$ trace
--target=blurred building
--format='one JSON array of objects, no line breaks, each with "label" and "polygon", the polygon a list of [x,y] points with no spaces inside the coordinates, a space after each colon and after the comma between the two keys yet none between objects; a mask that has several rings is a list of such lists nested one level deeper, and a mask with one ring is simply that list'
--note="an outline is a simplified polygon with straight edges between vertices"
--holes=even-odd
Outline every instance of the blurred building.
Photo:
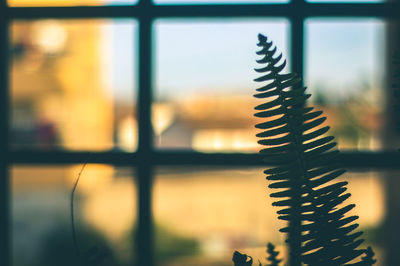
[{"label": "blurred building", "polygon": [[[106,71],[104,53],[104,32],[99,21],[68,21],[43,20],[13,22],[11,30],[11,93],[12,115],[11,136],[13,149],[33,148],[45,150],[54,149],[79,150],[108,150],[116,148],[134,150],[137,144],[136,120],[132,105],[115,100]],[[161,171],[155,183],[154,209],[157,221],[170,228],[179,235],[192,237],[201,243],[203,252],[212,257],[217,251],[226,252],[237,246],[246,244],[255,246],[265,239],[279,240],[275,233],[277,225],[276,218],[271,216],[274,210],[262,199],[267,198],[265,182],[260,171],[249,170],[223,171],[172,169],[167,173]],[[247,95],[237,95],[218,97],[200,93],[182,100],[157,102],[153,104],[153,123],[156,147],[163,149],[191,149],[202,152],[254,152],[258,150],[255,125],[262,121],[252,116],[258,102]],[[80,166],[54,167],[45,166],[37,168],[15,168],[12,173],[13,189],[13,218],[15,259],[32,247],[32,240],[40,243],[43,232],[63,220],[69,220],[69,198],[73,183],[79,171]],[[85,171],[77,194],[82,206],[77,208],[79,217],[98,229],[116,243],[133,228],[136,214],[136,192],[132,173],[121,172],[111,167],[96,165]],[[364,104],[343,106],[320,106],[328,118],[327,123],[337,132],[339,144],[345,147],[369,148],[380,147],[379,134],[381,127],[380,111]],[[363,205],[360,215],[368,224],[373,226],[379,223],[383,215],[381,183],[374,175],[369,183],[360,178],[355,183],[354,188],[360,189],[355,194],[376,195],[376,213],[371,214],[369,206]],[[255,228],[257,235],[249,235],[247,231]],[[30,257],[34,258],[36,250],[32,250]],[[258,193],[253,193],[253,188],[259,188]],[[267,206],[266,212],[259,212]]]},{"label": "blurred building", "polygon": [[[36,20],[31,21],[16,21],[11,24],[10,64],[11,126],[11,148],[49,150],[59,149],[74,150],[105,150],[114,148],[114,143],[119,143],[116,137],[116,127],[126,116],[128,110],[133,117],[132,105],[115,107],[112,89],[108,80],[105,51],[110,48],[104,40],[108,37],[100,20],[61,20]],[[12,236],[14,265],[37,265],[46,236],[53,230],[70,230],[70,221],[69,205],[71,190],[81,166],[52,166],[34,167],[20,166],[12,168]],[[120,240],[126,232],[132,230],[135,214],[135,193],[132,173],[117,171],[112,167],[95,165],[85,170],[83,181],[76,192],[77,204],[76,208],[77,224],[88,224],[100,231],[111,241]],[[131,150],[134,144],[130,143],[127,148]],[[44,6],[53,1],[43,1]],[[19,5],[30,2],[18,1]],[[72,1],[63,1],[70,6]],[[112,215],[106,209],[115,211]],[[126,130],[132,128],[129,123]],[[116,175],[119,180],[113,180]]]},{"label": "blurred building", "polygon": [[102,28],[94,22],[85,22],[81,25],[77,22],[70,23],[51,20],[43,20],[31,22],[13,22],[11,31],[12,39],[11,93],[12,99],[12,134],[14,146],[42,148],[88,149],[112,148],[113,140],[113,100],[109,94],[110,88],[105,88],[102,76],[102,67],[104,63],[101,58]]}]

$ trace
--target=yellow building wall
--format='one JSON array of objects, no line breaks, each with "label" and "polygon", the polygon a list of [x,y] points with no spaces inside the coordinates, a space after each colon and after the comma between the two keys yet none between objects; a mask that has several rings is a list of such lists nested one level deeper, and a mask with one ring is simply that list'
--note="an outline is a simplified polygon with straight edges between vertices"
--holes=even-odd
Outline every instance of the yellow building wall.
[{"label": "yellow building wall", "polygon": [[65,108],[66,111],[62,130],[65,147],[69,149],[78,149],[85,147],[92,149],[97,149],[112,148],[113,144],[113,99],[109,98],[106,93],[107,89],[102,82],[101,71],[102,60],[101,55],[102,53],[100,44],[102,40],[101,31],[99,24],[92,22],[85,22],[83,27],[78,24],[65,26],[72,41],[68,43],[67,55],[61,58],[57,67],[58,78],[63,85]]},{"label": "yellow building wall", "polygon": [[[17,22],[12,25],[12,42],[30,43],[25,47],[29,47],[21,59],[13,60],[11,71],[12,102],[14,106],[21,104],[30,105],[34,117],[55,123],[60,139],[61,147],[74,150],[101,150],[113,148],[113,128],[114,110],[111,89],[103,81],[102,75],[105,62],[102,45],[104,43],[101,22],[92,20],[66,21],[47,20],[31,22]],[[65,34],[65,46],[59,54],[49,56],[42,53],[39,47],[35,47],[39,41],[35,39],[38,31],[52,25]]]}]

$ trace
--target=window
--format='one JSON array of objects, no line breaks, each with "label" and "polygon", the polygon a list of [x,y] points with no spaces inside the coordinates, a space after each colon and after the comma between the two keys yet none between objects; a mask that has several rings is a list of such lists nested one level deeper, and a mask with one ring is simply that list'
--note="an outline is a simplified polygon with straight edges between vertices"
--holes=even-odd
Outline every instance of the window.
[{"label": "window", "polygon": [[[282,242],[282,235],[269,233],[279,227],[273,209],[265,208],[269,200],[263,188],[262,163],[257,154],[253,129],[256,120],[252,116],[254,101],[251,96],[257,86],[252,82],[257,32],[270,35],[288,60],[287,70],[299,73],[314,95],[312,102],[324,110],[343,151],[340,159],[350,171],[350,189],[354,188],[354,201],[359,202],[360,223],[366,223],[369,239],[375,239],[379,261],[386,255],[387,265],[398,265],[396,245],[390,237],[383,242],[372,237],[385,221],[391,231],[396,229],[398,197],[394,189],[400,182],[395,178],[400,156],[389,147],[400,147],[394,140],[400,138],[386,118],[394,122],[399,114],[391,111],[392,56],[399,43],[398,25],[399,3],[382,1],[339,1],[223,0],[215,1],[189,0],[89,1],[1,0],[0,9],[0,144],[1,159],[0,190],[0,264],[7,266],[31,265],[54,265],[49,257],[39,257],[41,242],[56,248],[46,232],[51,229],[68,236],[68,208],[69,192],[82,164],[87,163],[76,199],[78,226],[90,225],[90,230],[81,234],[92,234],[95,243],[107,247],[115,260],[109,263],[124,265],[231,265],[230,251],[240,249],[260,258],[264,257],[264,241]],[[243,202],[237,200],[245,188],[258,189]],[[25,222],[33,216],[32,224]],[[23,238],[32,235],[29,241]]]}]

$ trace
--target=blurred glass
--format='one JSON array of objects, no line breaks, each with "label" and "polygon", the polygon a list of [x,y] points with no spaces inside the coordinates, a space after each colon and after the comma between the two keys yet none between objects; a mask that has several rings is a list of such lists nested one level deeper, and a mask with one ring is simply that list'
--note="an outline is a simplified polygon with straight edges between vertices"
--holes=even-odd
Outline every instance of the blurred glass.
[{"label": "blurred glass", "polygon": [[252,69],[257,66],[255,60],[260,58],[254,53],[260,49],[256,46],[258,33],[268,34],[287,59],[289,55],[288,46],[289,25],[286,19],[217,19],[213,20],[187,19],[160,19],[155,22],[154,28],[155,40],[155,64],[153,116],[152,120],[155,133],[155,138],[156,147],[166,149],[191,149],[203,152],[254,152],[258,150],[255,126],[257,120],[253,115],[255,106],[261,103],[252,96],[259,85],[252,80],[260,75]]},{"label": "blurred glass", "polygon": [[22,6],[20,7],[51,6],[93,6],[116,5],[129,5],[136,4],[139,0],[6,0],[9,6],[15,7]]},{"label": "blurred glass", "polygon": [[385,22],[375,19],[319,19],[310,19],[306,20],[305,51],[305,83],[312,95],[311,103],[323,110],[328,119],[326,124],[332,127],[331,133],[337,138],[340,149],[376,150],[382,148],[381,135],[383,129],[385,56]]},{"label": "blurred glass", "polygon": [[[26,265],[39,266],[61,266],[80,265],[73,242],[71,225],[70,206],[71,191],[81,169],[83,165],[71,165],[69,166],[15,166],[11,168],[12,194],[11,200],[12,226],[12,252],[13,266],[22,266]],[[86,259],[91,256],[87,253],[92,247],[97,247],[100,253],[105,255],[103,265],[131,265],[134,254],[133,238],[132,234],[136,219],[136,187],[134,178],[135,174],[131,168],[114,167],[106,165],[100,165],[88,164],[83,171],[75,193],[74,209],[78,248]]]},{"label": "blurred glass", "polygon": [[307,2],[318,3],[378,3],[387,2],[384,0],[306,0]]},{"label": "blurred glass", "polygon": [[152,0],[157,4],[189,4],[187,5],[194,4],[252,4],[271,3],[287,3],[290,1],[288,0]]},{"label": "blurred glass", "polygon": [[115,149],[129,151],[135,151],[137,144],[137,129],[135,103],[137,84],[136,62],[137,56],[137,24],[135,20],[56,20],[14,21],[11,27],[11,103],[12,110],[11,123],[11,148],[16,149],[32,148],[43,149],[96,150]]},{"label": "blurred glass", "polygon": [[[154,194],[153,203],[156,228],[156,257],[157,265],[168,266],[190,265],[195,266],[224,266],[232,265],[232,255],[235,249],[252,256],[256,263],[258,259],[265,265],[265,247],[268,242],[273,242],[281,253],[281,257],[285,255],[284,236],[277,230],[285,225],[282,221],[278,221],[276,213],[278,208],[270,206],[273,201],[268,195],[271,190],[266,188],[268,183],[265,179],[261,168],[248,168],[184,167],[174,168],[170,167],[157,169],[154,185]],[[359,223],[364,231],[367,244],[376,247],[377,258],[380,259],[382,255],[381,239],[378,234],[385,212],[383,180],[380,173],[373,172],[353,173],[344,174],[345,179],[349,182],[348,188],[352,195],[347,204],[356,202],[356,208],[351,212],[359,215]]]}]

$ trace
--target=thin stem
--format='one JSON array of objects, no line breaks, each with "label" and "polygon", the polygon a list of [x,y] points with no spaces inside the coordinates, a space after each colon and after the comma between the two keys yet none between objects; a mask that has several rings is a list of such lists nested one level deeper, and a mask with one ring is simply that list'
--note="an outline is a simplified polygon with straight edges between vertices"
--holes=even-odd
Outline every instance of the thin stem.
[{"label": "thin stem", "polygon": [[81,257],[81,253],[78,246],[77,241],[75,225],[74,212],[74,197],[76,189],[80,179],[82,173],[87,164],[88,163],[84,163],[82,167],[74,184],[71,194],[70,200],[71,222],[72,231],[73,243],[75,248],[76,254],[77,252],[78,257]]}]

